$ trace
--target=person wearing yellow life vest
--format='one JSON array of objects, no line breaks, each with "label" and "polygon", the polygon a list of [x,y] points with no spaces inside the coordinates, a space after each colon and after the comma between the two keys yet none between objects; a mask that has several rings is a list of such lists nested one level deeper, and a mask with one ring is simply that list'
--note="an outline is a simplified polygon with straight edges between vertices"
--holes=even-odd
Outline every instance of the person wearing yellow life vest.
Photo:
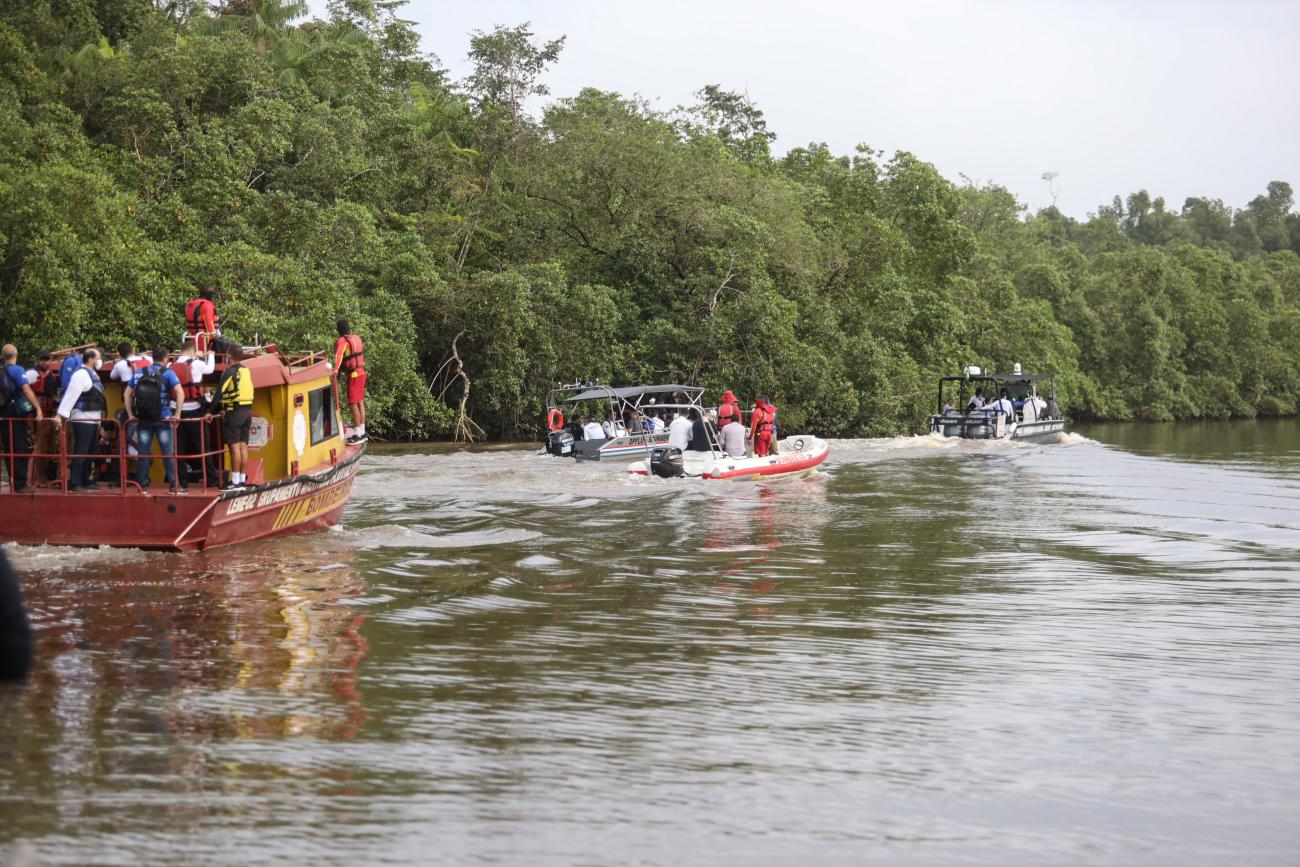
[{"label": "person wearing yellow life vest", "polygon": [[346,397],[353,423],[353,432],[348,438],[349,443],[361,442],[367,439],[365,421],[365,391],[367,378],[364,361],[364,346],[360,337],[353,332],[347,320],[340,320],[336,323],[339,337],[336,342],[334,365],[339,375],[339,379],[346,384]]},{"label": "person wearing yellow life vest", "polygon": [[218,393],[223,413],[222,434],[230,454],[231,470],[229,483],[222,486],[223,490],[242,488],[246,481],[246,468],[251,426],[254,389],[251,372],[240,363],[243,357],[242,348],[237,344],[232,343],[226,348],[230,364],[223,373],[218,386]]}]

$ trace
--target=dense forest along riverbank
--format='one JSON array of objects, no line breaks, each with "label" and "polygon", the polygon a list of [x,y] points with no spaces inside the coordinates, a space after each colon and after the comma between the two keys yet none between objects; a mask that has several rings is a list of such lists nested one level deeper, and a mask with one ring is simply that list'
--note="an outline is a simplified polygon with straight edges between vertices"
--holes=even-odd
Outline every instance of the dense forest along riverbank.
[{"label": "dense forest along riverbank", "polygon": [[826,468],[810,478],[760,484],[626,478],[613,468],[538,457],[521,447],[376,449],[367,459],[342,528],[198,556],[7,548],[25,582],[41,654],[30,684],[0,688],[0,844],[24,837],[52,864],[115,859],[243,864],[258,859],[507,863],[710,863],[729,862],[1082,864],[1285,863],[1300,844],[1293,808],[1300,799],[1300,656],[1300,421],[1096,427],[1049,447],[912,438],[836,441]]}]

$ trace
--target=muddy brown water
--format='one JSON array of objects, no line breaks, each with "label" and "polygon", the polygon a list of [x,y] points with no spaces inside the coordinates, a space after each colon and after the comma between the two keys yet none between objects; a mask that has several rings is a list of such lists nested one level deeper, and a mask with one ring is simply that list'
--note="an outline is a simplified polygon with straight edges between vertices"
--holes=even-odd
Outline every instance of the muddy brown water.
[{"label": "muddy brown water", "polygon": [[197,555],[5,547],[23,579],[40,646],[37,670],[26,684],[0,686],[0,846],[25,840],[45,863],[794,864],[1295,864],[1300,840],[1300,423],[1287,422],[1093,427],[1052,446],[977,445],[921,438],[835,442],[824,470],[803,478],[761,483],[645,480],[512,447],[378,449],[367,459],[341,528]]}]

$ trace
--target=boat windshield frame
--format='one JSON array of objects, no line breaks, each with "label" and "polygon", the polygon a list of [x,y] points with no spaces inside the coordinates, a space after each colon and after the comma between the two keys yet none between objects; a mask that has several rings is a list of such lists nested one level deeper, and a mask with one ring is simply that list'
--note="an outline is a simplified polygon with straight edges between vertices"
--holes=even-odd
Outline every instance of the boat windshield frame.
[{"label": "boat windshield frame", "polygon": [[989,383],[999,387],[1007,387],[1013,384],[1027,384],[1029,395],[1039,395],[1038,383],[1049,383],[1048,393],[1054,393],[1054,374],[965,374],[945,376],[939,379],[935,417],[943,417],[944,388],[947,383],[958,383],[959,402],[953,406],[959,416],[969,415],[965,408],[967,402],[966,385],[976,383]]}]

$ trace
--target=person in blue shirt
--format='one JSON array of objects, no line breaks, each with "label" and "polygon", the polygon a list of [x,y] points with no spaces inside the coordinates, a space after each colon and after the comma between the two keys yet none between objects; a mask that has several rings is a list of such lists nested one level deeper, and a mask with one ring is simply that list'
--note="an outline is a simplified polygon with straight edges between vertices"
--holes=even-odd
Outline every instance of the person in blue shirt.
[{"label": "person in blue shirt", "polygon": [[28,425],[30,416],[34,410],[36,422],[42,421],[43,414],[38,401],[28,381],[25,369],[19,365],[17,347],[7,343],[0,351],[3,363],[3,376],[8,380],[6,392],[11,397],[0,410],[0,451],[14,455],[7,463],[11,488],[16,493],[26,493],[32,490],[28,483],[29,458],[31,447]]},{"label": "person in blue shirt", "polygon": [[164,464],[165,480],[172,493],[187,493],[186,480],[177,481],[173,431],[169,419],[174,415],[172,400],[177,408],[184,404],[183,388],[176,374],[165,367],[171,351],[164,345],[154,346],[151,364],[135,372],[124,393],[124,401],[129,421],[134,424],[139,454],[136,463],[136,480],[143,492],[148,489],[153,441],[157,439]]}]

